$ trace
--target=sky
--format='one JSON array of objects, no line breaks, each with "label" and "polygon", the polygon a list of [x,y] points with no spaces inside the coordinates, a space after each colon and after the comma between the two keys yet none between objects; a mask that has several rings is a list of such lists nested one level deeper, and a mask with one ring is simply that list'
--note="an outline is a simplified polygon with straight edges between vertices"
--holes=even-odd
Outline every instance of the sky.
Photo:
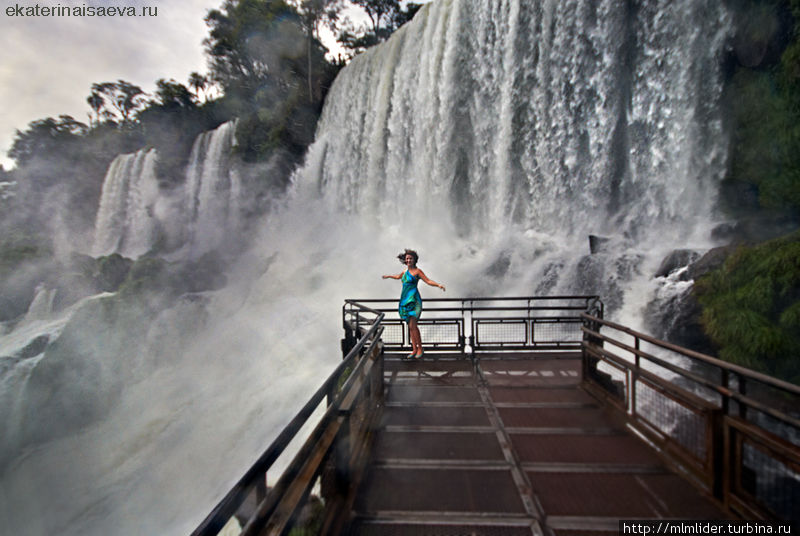
[{"label": "sky", "polygon": [[[207,67],[201,42],[208,32],[203,18],[207,11],[220,5],[222,0],[20,0],[14,1],[4,0],[0,22],[0,85],[0,161],[7,170],[13,163],[5,156],[14,138],[16,128],[23,131],[32,120],[68,114],[80,121],[87,122],[89,107],[86,102],[92,83],[125,79],[151,92],[158,78],[172,78],[184,84],[192,71],[205,72]],[[103,6],[134,7],[140,14],[143,7],[157,9],[155,16],[77,17],[42,16],[22,17],[14,15],[15,6],[32,7],[37,5],[55,8],[62,6]]]},{"label": "sky", "polygon": [[[190,72],[207,72],[202,40],[208,35],[204,20],[207,10],[220,7],[223,0],[3,0],[0,16],[0,101],[0,162],[7,170],[14,165],[7,155],[17,129],[25,130],[30,121],[67,114],[87,124],[89,107],[86,101],[93,83],[125,79],[151,93],[157,79],[164,78],[186,83]],[[56,12],[60,8],[73,7],[133,7],[138,16],[82,17],[43,15],[41,8],[47,7]],[[39,5],[40,16],[18,16],[19,12]],[[416,0],[422,4],[430,0]]]}]

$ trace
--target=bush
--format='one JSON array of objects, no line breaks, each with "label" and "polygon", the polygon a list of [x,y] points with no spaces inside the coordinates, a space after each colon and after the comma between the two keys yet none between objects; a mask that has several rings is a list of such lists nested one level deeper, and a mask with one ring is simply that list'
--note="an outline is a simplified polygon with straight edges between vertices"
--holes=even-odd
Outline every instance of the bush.
[{"label": "bush", "polygon": [[719,348],[719,356],[724,360],[761,371],[800,384],[800,360],[797,356],[797,350],[800,346],[800,231],[751,247],[741,246],[728,258],[720,269],[711,272],[696,282],[695,291],[703,308],[702,321],[705,331]]}]

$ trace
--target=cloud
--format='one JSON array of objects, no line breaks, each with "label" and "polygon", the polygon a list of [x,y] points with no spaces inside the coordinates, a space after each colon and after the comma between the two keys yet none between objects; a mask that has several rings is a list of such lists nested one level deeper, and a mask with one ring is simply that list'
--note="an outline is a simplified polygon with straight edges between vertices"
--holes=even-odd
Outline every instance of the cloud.
[{"label": "cloud", "polygon": [[[6,51],[0,58],[0,163],[9,169],[13,162],[6,157],[17,129],[24,130],[31,121],[47,117],[68,114],[85,123],[90,109],[86,101],[92,83],[124,79],[152,92],[156,79],[163,78],[185,82],[192,71],[206,72],[206,62],[201,41],[208,35],[204,19],[208,10],[221,7],[222,0],[46,0],[40,3],[33,0],[20,0],[2,7],[0,14],[0,50]],[[9,16],[5,10],[10,6],[32,7],[37,5],[50,7],[69,6],[134,7],[139,13],[143,7],[157,8],[157,16],[75,17],[42,16],[36,17]],[[364,23],[367,16],[352,7],[345,13],[357,23]],[[335,51],[339,51],[330,32],[325,32],[324,38]],[[420,4],[431,0],[415,0]]]},{"label": "cloud", "polygon": [[[0,161],[6,168],[12,163],[5,156],[13,140],[15,129],[24,130],[29,122],[45,117],[69,114],[82,121],[86,121],[89,108],[85,101],[93,82],[113,81],[123,78],[151,92],[158,78],[173,78],[184,83],[192,71],[205,71],[206,63],[201,42],[208,32],[203,19],[207,11],[220,5],[222,0],[121,0],[113,2],[62,2],[39,5],[60,6],[131,6],[139,10],[143,7],[157,8],[157,16],[119,17],[14,17],[6,15],[5,6],[0,14],[0,47],[7,52],[0,58]],[[37,5],[32,2],[16,2],[23,7]]]}]

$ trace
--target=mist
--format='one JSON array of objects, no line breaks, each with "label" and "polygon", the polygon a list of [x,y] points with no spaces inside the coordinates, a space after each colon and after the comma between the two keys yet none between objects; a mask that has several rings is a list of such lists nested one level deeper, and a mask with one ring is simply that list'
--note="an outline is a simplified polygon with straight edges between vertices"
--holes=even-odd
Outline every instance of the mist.
[{"label": "mist", "polygon": [[[289,174],[281,161],[253,167],[230,155],[236,140],[220,141],[230,124],[199,135],[185,175],[156,190],[140,187],[148,152],[121,151],[118,176],[107,167],[102,183],[121,187],[104,205],[105,185],[78,251],[142,256],[107,271],[126,275],[111,291],[68,301],[51,313],[7,324],[0,341],[3,364],[0,423],[9,433],[0,450],[0,524],[15,534],[184,534],[192,530],[269,443],[340,360],[341,308],[344,298],[397,296],[400,286],[380,276],[403,270],[395,256],[406,247],[420,252],[419,266],[448,291],[421,286],[422,297],[601,294],[611,318],[640,326],[643,309],[665,286],[654,275],[665,256],[679,247],[704,251],[716,244],[711,232],[720,222],[715,203],[728,149],[721,119],[720,53],[729,30],[725,10],[715,2],[661,2],[633,16],[614,2],[553,1],[540,3],[450,0],[430,4],[386,43],[358,56],[340,74],[329,93],[314,142],[299,169]],[[618,55],[624,46],[633,47],[630,66],[622,68]],[[121,171],[123,161],[142,160],[139,173]],[[601,249],[589,251],[589,234],[603,237]],[[628,26],[641,40],[620,43]],[[29,347],[32,340],[47,335],[46,348]]]}]

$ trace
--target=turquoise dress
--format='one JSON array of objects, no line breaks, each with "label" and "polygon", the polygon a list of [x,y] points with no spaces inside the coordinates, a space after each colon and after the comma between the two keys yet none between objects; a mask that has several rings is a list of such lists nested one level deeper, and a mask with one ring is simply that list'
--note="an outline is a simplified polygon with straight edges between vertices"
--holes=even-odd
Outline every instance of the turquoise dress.
[{"label": "turquoise dress", "polygon": [[399,305],[399,315],[402,320],[407,321],[413,318],[419,319],[422,311],[422,302],[420,294],[417,287],[419,281],[419,277],[415,276],[406,271],[401,275],[401,280],[403,285]]}]

